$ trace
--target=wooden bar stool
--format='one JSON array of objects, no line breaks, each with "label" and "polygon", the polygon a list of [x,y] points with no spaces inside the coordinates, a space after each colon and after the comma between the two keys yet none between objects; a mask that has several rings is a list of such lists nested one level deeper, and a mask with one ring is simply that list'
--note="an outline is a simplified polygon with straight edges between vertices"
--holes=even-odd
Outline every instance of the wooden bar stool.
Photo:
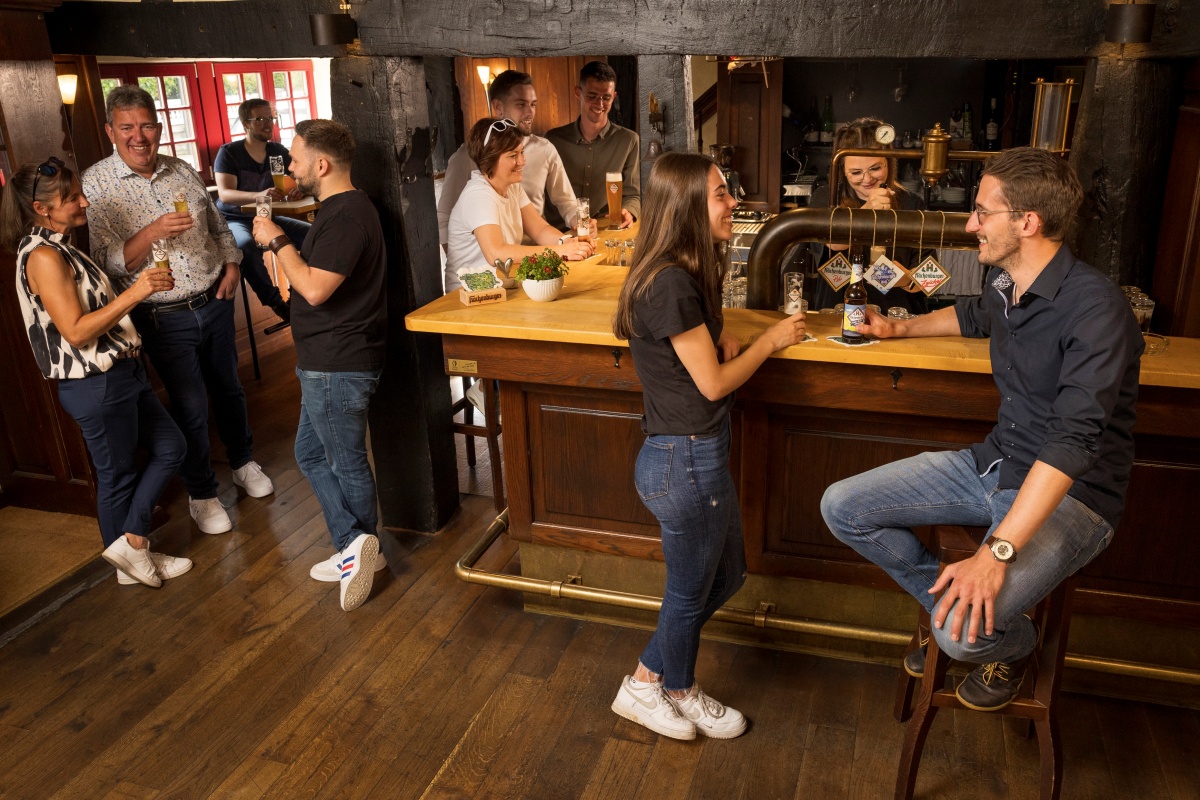
[{"label": "wooden bar stool", "polygon": [[[1056,704],[1069,631],[1071,599],[1076,579],[1071,575],[1035,608],[1033,618],[1042,634],[1017,698],[1010,705],[990,713],[1027,719],[1036,731],[1040,754],[1040,791],[1042,800],[1057,800],[1061,791],[1062,759]],[[896,718],[907,723],[894,796],[899,800],[911,800],[924,743],[937,709],[944,707],[965,709],[953,690],[945,687],[950,658],[938,648],[936,638],[928,635],[930,616],[922,610],[918,634],[914,636],[913,647],[919,646],[922,636],[929,636],[925,670],[917,692],[915,706],[908,710],[917,681],[901,669],[895,707]],[[974,555],[987,532],[985,528],[967,528],[959,526],[934,526],[933,547],[938,552],[942,567]]]},{"label": "wooden bar stool", "polygon": [[496,393],[491,385],[492,381],[485,379],[486,383],[483,394],[484,398],[484,425],[477,425],[473,423],[475,408],[466,396],[467,389],[472,385],[472,378],[461,375],[463,396],[452,405],[452,418],[457,416],[458,412],[463,412],[463,422],[453,421],[453,433],[465,435],[466,454],[468,465],[473,468],[477,462],[474,441],[476,437],[484,438],[487,443],[489,458],[491,467],[494,502],[497,512],[503,511],[506,506],[504,487],[502,459],[500,454],[499,441],[501,429]]}]

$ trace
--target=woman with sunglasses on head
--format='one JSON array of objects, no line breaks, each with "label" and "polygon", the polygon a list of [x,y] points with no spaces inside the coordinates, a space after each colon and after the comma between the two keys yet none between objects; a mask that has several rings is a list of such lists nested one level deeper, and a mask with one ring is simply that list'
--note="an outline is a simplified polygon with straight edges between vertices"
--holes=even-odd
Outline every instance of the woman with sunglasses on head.
[{"label": "woman with sunglasses on head", "polygon": [[701,626],[742,586],[746,569],[739,504],[729,467],[730,439],[729,415],[734,393],[773,352],[801,341],[806,333],[803,313],[788,317],[764,331],[745,349],[723,329],[721,298],[725,244],[732,236],[732,212],[738,202],[730,195],[720,169],[712,160],[697,154],[665,153],[656,160],[644,190],[639,245],[620,295],[613,326],[616,337],[627,340],[643,390],[645,441],[636,462],[634,482],[640,498],[660,524],[667,581],[656,629],[632,676],[625,676],[612,707],[616,713],[664,735],[679,739],[736,737],[746,730],[745,716],[707,696],[694,681]]},{"label": "woman with sunglasses on head", "polygon": [[[117,568],[119,583],[160,587],[163,580],[178,576],[192,568],[192,561],[149,551],[150,516],[155,503],[183,460],[186,446],[183,436],[152,391],[140,358],[141,340],[128,315],[132,308],[156,292],[171,289],[174,283],[169,268],[146,268],[131,287],[117,295],[103,271],[70,241],[71,230],[86,223],[87,202],[77,176],[56,157],[40,164],[23,166],[12,177],[0,203],[0,244],[17,252],[16,287],[26,329],[38,367],[46,378],[56,380],[60,404],[79,423],[95,468],[99,527],[105,547],[103,557]],[[140,444],[150,452],[148,461],[140,470],[134,458]]]},{"label": "woman with sunglasses on head", "polygon": [[[538,214],[521,185],[524,165],[524,136],[511,119],[483,118],[473,126],[467,137],[468,154],[478,167],[463,190],[450,215],[445,276],[446,291],[458,288],[460,284],[457,272],[460,267],[483,268],[511,258],[515,265],[525,256],[537,254],[548,247],[567,260],[581,260],[593,254],[595,247],[591,237],[578,238],[561,233]],[[522,245],[523,238],[532,241],[534,245]]]},{"label": "woman with sunglasses on head", "polygon": [[[877,211],[876,220],[880,230],[889,230],[894,221],[891,210],[916,210],[922,207],[920,199],[906,190],[899,182],[897,160],[886,155],[892,148],[893,129],[880,119],[865,117],[853,121],[839,130],[835,137],[833,151],[849,148],[879,149],[879,156],[848,156],[843,159],[843,176],[839,181],[835,200],[830,202],[829,187],[816,190],[809,207],[826,206]],[[923,314],[929,310],[924,292],[909,292],[896,286],[885,294],[867,282],[868,303],[879,305],[885,315],[889,308],[899,306],[914,314]],[[870,242],[856,242],[853,250],[863,255],[868,268],[881,252],[910,269],[916,268],[920,256],[916,248],[904,247],[872,249]],[[813,294],[813,308],[822,309],[832,307],[841,301],[841,291],[835,291],[822,279],[818,279]],[[854,256],[845,245],[825,246],[820,263],[824,263],[836,253],[843,252],[849,260]]]}]

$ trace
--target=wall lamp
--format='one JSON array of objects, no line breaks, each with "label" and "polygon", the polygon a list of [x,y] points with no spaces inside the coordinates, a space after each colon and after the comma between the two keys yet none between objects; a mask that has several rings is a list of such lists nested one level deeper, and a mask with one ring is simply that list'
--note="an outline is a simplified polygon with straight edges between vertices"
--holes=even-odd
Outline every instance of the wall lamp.
[{"label": "wall lamp", "polygon": [[343,13],[337,14],[310,14],[310,23],[312,40],[314,45],[345,45],[352,44],[357,38],[357,23],[350,15],[350,4],[342,1],[339,6]]},{"label": "wall lamp", "polygon": [[1108,5],[1104,38],[1106,42],[1123,44],[1138,43],[1150,43],[1152,34],[1152,29],[1156,8],[1156,3],[1114,3]]},{"label": "wall lamp", "polygon": [[75,74],[59,74],[57,77],[61,98],[64,105],[70,106],[75,103],[78,84],[78,76]]},{"label": "wall lamp", "polygon": [[1062,82],[1047,82],[1039,77],[1035,83],[1034,113],[1032,127],[1030,146],[1050,151],[1065,157],[1069,150],[1066,142],[1072,93],[1075,85],[1072,78]]},{"label": "wall lamp", "polygon": [[486,65],[480,65],[476,67],[478,77],[485,89],[489,89],[495,77],[492,73],[490,67]]}]

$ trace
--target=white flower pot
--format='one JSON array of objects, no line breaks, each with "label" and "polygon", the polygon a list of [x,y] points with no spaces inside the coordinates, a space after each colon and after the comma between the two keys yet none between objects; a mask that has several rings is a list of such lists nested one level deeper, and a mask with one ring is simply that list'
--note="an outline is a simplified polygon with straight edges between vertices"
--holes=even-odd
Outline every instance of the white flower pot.
[{"label": "white flower pot", "polygon": [[540,302],[546,302],[555,300],[561,292],[564,281],[563,277],[546,280],[522,280],[521,285],[527,296],[532,300]]}]

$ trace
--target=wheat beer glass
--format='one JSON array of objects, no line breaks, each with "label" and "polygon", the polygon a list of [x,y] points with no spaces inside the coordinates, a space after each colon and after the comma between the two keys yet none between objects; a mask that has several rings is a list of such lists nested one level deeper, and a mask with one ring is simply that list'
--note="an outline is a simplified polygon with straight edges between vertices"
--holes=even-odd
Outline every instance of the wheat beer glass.
[{"label": "wheat beer glass", "polygon": [[622,221],[622,210],[623,176],[621,172],[607,172],[606,177],[606,185],[607,201],[609,213],[608,218],[610,225],[614,228],[619,227]]},{"label": "wheat beer glass", "polygon": [[175,212],[180,213],[189,213],[189,208],[186,193],[182,191],[179,191],[174,194],[173,203]]},{"label": "wheat beer glass", "polygon": [[274,188],[284,194],[285,198],[287,193],[284,183],[285,176],[283,156],[270,156],[269,159],[272,178]]},{"label": "wheat beer glass", "polygon": [[[271,196],[264,194],[255,198],[255,216],[264,217],[270,220],[273,216],[272,211]],[[261,249],[266,250],[269,246],[255,243]]]}]

